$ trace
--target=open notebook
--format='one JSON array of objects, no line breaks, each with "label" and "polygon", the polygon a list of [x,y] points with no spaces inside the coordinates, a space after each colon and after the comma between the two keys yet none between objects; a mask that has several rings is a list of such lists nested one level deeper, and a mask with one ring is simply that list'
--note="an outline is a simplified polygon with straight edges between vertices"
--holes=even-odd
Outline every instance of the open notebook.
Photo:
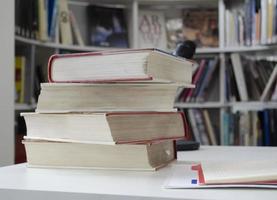
[{"label": "open notebook", "polygon": [[171,166],[171,174],[167,179],[165,183],[164,187],[169,189],[172,188],[239,188],[277,188],[277,161],[267,160],[269,161],[249,161],[241,163],[235,162],[204,162],[200,164],[187,164],[181,163],[175,164]]}]

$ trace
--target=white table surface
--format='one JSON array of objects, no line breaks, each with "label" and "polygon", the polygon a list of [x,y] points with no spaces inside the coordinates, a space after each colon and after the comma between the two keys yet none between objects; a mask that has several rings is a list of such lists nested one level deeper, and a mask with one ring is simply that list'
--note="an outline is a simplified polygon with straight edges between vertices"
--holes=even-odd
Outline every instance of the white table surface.
[{"label": "white table surface", "polygon": [[[252,199],[277,199],[277,190],[271,189],[176,189],[164,189],[163,185],[170,172],[170,168],[167,167],[154,172],[122,171],[106,170],[84,170],[62,169],[47,169],[27,168],[26,164],[21,164],[0,168],[0,200],[11,200],[15,199],[26,200],[38,199],[43,200],[49,199],[68,200],[79,199],[77,200],[98,199],[104,200],[117,199],[174,199]],[[238,164],[244,160],[250,160],[277,159],[277,147],[211,147],[203,146],[199,151],[178,152],[178,160],[183,161],[225,160],[237,160]]]}]

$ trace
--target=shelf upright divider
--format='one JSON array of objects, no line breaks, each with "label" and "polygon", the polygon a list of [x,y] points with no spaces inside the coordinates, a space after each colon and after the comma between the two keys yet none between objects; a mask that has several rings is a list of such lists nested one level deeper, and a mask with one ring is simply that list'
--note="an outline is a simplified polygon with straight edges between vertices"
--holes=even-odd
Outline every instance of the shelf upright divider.
[{"label": "shelf upright divider", "polygon": [[0,56],[0,67],[1,71],[0,76],[0,97],[1,101],[0,108],[0,124],[1,128],[0,135],[0,166],[4,166],[14,164],[15,135],[14,130],[14,118],[15,84],[15,69],[14,65],[15,59],[15,49],[14,45],[15,41],[14,36],[14,24],[15,14],[14,10],[15,6],[15,0],[10,0],[8,1],[0,1],[0,21],[1,33],[0,42],[2,50]]},{"label": "shelf upright divider", "polygon": [[138,11],[139,13],[138,8],[139,10],[138,5],[139,7],[138,2],[137,0],[133,0],[132,3],[132,20],[131,18],[132,24],[132,35],[131,40],[132,38],[131,48],[138,48],[138,25],[139,27],[138,20]]},{"label": "shelf upright divider", "polygon": [[218,16],[219,22],[218,20],[219,30],[219,48],[221,48],[221,49],[225,47],[225,5],[224,0],[218,0]]},{"label": "shelf upright divider", "polygon": [[[219,99],[221,104],[226,105],[226,90],[225,86],[226,74],[225,75],[226,65],[225,55],[224,53],[220,53],[219,58],[220,56],[220,60],[219,77],[219,85],[220,83],[219,92]],[[227,108],[224,106],[220,108],[220,143],[218,144],[223,145],[224,143],[224,121],[225,123],[224,116]]]},{"label": "shelf upright divider", "polygon": [[30,66],[31,68],[30,73],[31,71],[30,76],[31,76],[30,79],[30,84],[31,82],[30,87],[31,102],[32,106],[35,102],[34,97],[34,90],[35,78],[36,74],[35,73],[36,68],[35,63],[35,57],[36,47],[33,43],[31,46],[30,62]]}]

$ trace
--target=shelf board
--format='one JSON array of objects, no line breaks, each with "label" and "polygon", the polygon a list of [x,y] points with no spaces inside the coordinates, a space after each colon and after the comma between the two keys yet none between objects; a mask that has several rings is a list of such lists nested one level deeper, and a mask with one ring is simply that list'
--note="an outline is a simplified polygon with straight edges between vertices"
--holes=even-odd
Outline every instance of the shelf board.
[{"label": "shelf board", "polygon": [[246,102],[229,102],[225,103],[217,102],[202,102],[204,103],[196,102],[188,102],[180,103],[182,102],[176,103],[175,103],[174,107],[179,108],[216,108],[231,107],[233,111],[242,110],[254,110],[273,109],[277,109],[277,102],[267,102],[253,101],[250,101]]},{"label": "shelf board", "polygon": [[94,51],[111,50],[122,50],[123,48],[102,47],[88,46],[69,45],[59,44],[51,42],[45,42],[32,39],[25,38],[20,36],[15,36],[15,40],[20,42],[25,43],[32,45],[44,47],[56,49],[60,49],[78,51]]},{"label": "shelf board", "polygon": [[[26,38],[19,36],[15,36],[15,40],[24,43],[32,45],[50,48],[57,49],[71,50],[78,51],[92,51],[113,50],[121,50],[125,48],[102,47],[90,46],[67,45],[54,43],[52,42],[45,42],[32,39]],[[272,45],[268,46],[259,46],[245,47],[246,46],[239,47],[234,47],[214,48],[200,48],[196,49],[196,54],[213,54],[222,53],[241,52],[262,51],[277,49],[277,45]]]},{"label": "shelf board", "polygon": [[191,102],[191,103],[189,102],[185,103],[187,102],[181,103],[181,102],[179,103],[175,103],[174,106],[176,108],[220,108],[226,106],[223,103],[219,102],[202,102],[204,103],[197,102],[195,103]]},{"label": "shelf board", "polygon": [[275,49],[277,49],[277,45],[275,44],[276,45],[254,46],[248,46],[250,47],[244,46],[231,47],[215,48],[200,48],[196,49],[196,54],[205,54],[220,53],[224,53],[241,52],[248,52],[261,51],[265,51]]},{"label": "shelf board", "polygon": [[249,102],[229,102],[228,105],[233,108],[231,109],[234,111],[251,110],[255,110],[272,109],[277,109],[277,102],[267,102],[255,101],[251,101]]},{"label": "shelf board", "polygon": [[15,110],[32,110],[36,108],[36,104],[29,104],[19,103],[15,103]]}]

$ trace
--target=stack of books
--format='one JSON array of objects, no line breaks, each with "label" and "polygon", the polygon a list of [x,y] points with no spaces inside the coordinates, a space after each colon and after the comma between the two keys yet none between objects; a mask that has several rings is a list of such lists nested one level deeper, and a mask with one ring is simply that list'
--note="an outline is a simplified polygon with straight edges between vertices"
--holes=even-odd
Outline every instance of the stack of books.
[{"label": "stack of books", "polygon": [[194,87],[191,83],[193,62],[153,49],[141,49],[139,50],[128,50],[73,54],[55,55],[50,58],[48,67],[49,83],[43,83],[41,87],[41,93],[38,100],[37,108],[35,113],[22,113],[27,124],[27,135],[24,140],[28,164],[37,167],[59,167],[100,168],[154,170],[164,166],[176,158],[175,140],[189,138],[188,126],[184,114],[173,109],[176,92],[179,87]]}]

